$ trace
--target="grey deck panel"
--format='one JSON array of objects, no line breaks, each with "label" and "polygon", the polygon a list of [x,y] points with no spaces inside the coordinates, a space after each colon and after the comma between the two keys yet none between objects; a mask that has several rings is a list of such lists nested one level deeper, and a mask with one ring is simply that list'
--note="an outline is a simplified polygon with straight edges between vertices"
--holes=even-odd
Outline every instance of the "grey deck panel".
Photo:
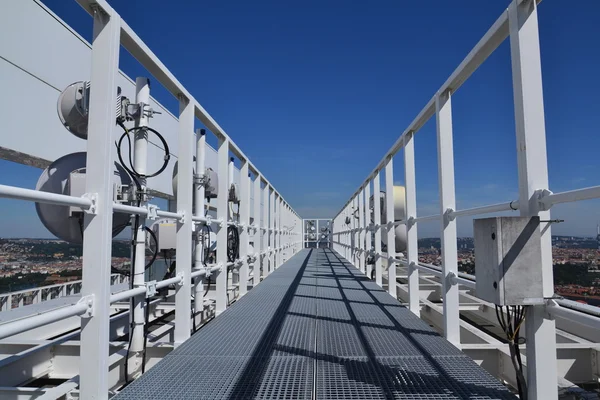
[{"label": "grey deck panel", "polygon": [[217,318],[207,324],[145,374],[115,396],[115,400],[194,399],[489,399],[517,399],[509,390],[363,274],[336,253],[328,249],[304,249],[293,257]]}]

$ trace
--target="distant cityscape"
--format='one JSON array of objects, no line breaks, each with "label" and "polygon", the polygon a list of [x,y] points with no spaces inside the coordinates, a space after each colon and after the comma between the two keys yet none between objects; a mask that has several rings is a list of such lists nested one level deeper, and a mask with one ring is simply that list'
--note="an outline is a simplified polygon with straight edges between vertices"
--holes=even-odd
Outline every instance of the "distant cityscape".
[{"label": "distant cityscape", "polygon": [[[600,253],[597,238],[589,237],[563,236],[552,236],[552,243],[553,263],[555,292],[567,298],[594,305],[600,305]],[[475,275],[475,265],[474,242],[473,238],[467,237],[458,239],[457,243],[458,251],[458,270],[462,272]],[[419,240],[419,261],[439,266],[441,265],[441,256],[440,251],[441,243],[439,238],[425,238]]]},{"label": "distant cityscape", "polygon": [[[72,244],[56,239],[0,239],[0,293],[23,290],[81,279],[82,255],[82,246]],[[557,294],[589,304],[600,305],[600,252],[597,239],[592,237],[552,236],[555,290]],[[470,274],[475,274],[474,239],[469,237],[458,238],[458,265],[459,271]],[[419,261],[435,265],[441,265],[440,238],[424,238],[419,240]],[[113,245],[113,266],[123,266],[129,263],[130,249],[128,240],[114,240]]]}]

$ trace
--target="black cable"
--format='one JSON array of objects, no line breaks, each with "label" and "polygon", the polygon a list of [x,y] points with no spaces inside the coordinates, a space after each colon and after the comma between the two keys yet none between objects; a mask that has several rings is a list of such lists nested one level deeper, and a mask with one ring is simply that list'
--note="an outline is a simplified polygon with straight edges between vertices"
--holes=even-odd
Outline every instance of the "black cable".
[{"label": "black cable", "polygon": [[[141,177],[148,178],[157,176],[165,170],[170,160],[170,153],[167,141],[164,138],[159,132],[149,127],[144,126],[140,126],[129,129],[128,130],[122,122],[118,121],[119,126],[125,131],[116,143],[118,157],[121,164],[126,171],[135,179]],[[136,171],[132,159],[132,150],[131,139],[129,135],[130,133],[134,133],[139,130],[145,130],[154,133],[162,143],[164,152],[165,152],[163,165],[155,172],[151,174],[141,174]],[[129,166],[123,161],[121,148],[124,138],[127,138],[129,149]],[[136,181],[136,185],[139,187],[139,182]]]},{"label": "black cable", "polygon": [[229,226],[227,230],[227,250],[228,262],[235,262],[239,257],[239,242],[240,244],[239,233],[237,227],[233,226]]},{"label": "black cable", "polygon": [[144,328],[144,341],[143,345],[142,366],[142,374],[145,373],[146,360],[147,344],[149,329],[148,330],[149,320],[150,299],[146,297],[146,299],[145,321]]},{"label": "black cable", "polygon": [[155,250],[153,254],[152,258],[148,264],[146,264],[145,269],[148,269],[155,261],[157,257],[158,253],[158,240],[156,235],[153,231],[153,230],[146,226],[142,227],[148,232],[154,241],[155,245]]}]

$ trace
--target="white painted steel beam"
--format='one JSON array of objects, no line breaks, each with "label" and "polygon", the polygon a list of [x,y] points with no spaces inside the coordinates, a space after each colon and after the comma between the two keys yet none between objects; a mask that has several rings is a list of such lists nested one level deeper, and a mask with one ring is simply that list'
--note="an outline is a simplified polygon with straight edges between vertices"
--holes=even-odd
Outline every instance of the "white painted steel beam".
[{"label": "white painted steel beam", "polygon": [[[537,8],[535,1],[524,1],[520,4],[515,0],[508,7],[510,34],[510,39],[517,146],[517,156],[519,176],[519,207],[522,216],[539,216],[541,220],[550,220],[550,211],[540,211],[537,198],[539,190],[548,189],[548,178],[545,123]],[[544,306],[527,306],[525,323],[527,339],[527,357],[530,367],[527,371],[528,395],[529,400],[549,400],[557,398],[556,352],[547,350],[556,348],[555,323],[548,315]],[[542,229],[541,245],[542,253],[542,281],[544,297],[550,298],[554,295],[551,230],[548,222]]]},{"label": "white painted steel beam", "polygon": [[180,150],[178,160],[177,213],[184,216],[177,223],[176,246],[176,273],[182,280],[176,289],[175,300],[176,304],[175,321],[175,345],[178,346],[190,337],[192,327],[190,318],[191,308],[191,298],[192,290],[191,285],[192,249],[192,234],[194,227],[192,220],[193,189],[193,153],[195,148],[194,125],[194,104],[184,97],[179,98],[180,108],[178,142]]},{"label": "white painted steel beam", "polygon": [[452,119],[451,96],[449,92],[437,94],[435,103],[436,107],[439,189],[440,196],[441,230],[442,273],[444,318],[444,335],[451,343],[460,348],[459,299],[459,288],[453,281],[458,274],[457,259],[457,234],[456,221],[448,217],[448,213],[456,208],[455,201],[454,160]]},{"label": "white painted steel beam", "polygon": [[[382,251],[381,248],[382,241],[381,212],[382,212],[381,207],[380,194],[381,190],[380,173],[378,170],[374,176],[373,183],[374,208],[375,242],[375,280],[378,285],[382,287],[382,261],[380,255]],[[383,233],[387,235],[387,232]]]},{"label": "white painted steel beam", "polygon": [[[408,222],[407,225],[407,252],[406,256],[408,264],[409,305],[409,308],[415,315],[420,316],[419,295],[419,270],[415,267],[418,263],[418,243],[417,224]],[[414,135],[411,133],[405,136],[404,147],[405,192],[406,197],[405,201],[406,215],[406,220],[409,221],[413,218],[417,218],[416,183],[415,158],[414,149]]]},{"label": "white painted steel beam", "polygon": [[[395,243],[395,230],[393,226],[395,219],[394,194],[393,158],[391,155],[386,162],[385,169],[386,203],[387,225],[387,251],[389,259],[395,259],[396,254]],[[396,270],[395,264],[388,268],[388,291],[395,299],[397,295],[396,280]]]},{"label": "white painted steel beam", "polygon": [[217,231],[217,238],[216,261],[221,267],[221,270],[215,274],[216,284],[216,296],[215,311],[217,316],[227,308],[228,263],[227,254],[227,222],[229,219],[228,194],[229,186],[228,179],[229,159],[229,140],[221,138],[219,142],[218,151],[218,170],[220,175],[218,183],[217,210],[217,218],[221,219],[224,223],[220,225]]},{"label": "white painted steel beam", "polygon": [[249,166],[247,160],[242,160],[242,163],[240,171],[240,200],[239,221],[243,226],[240,233],[240,257],[242,261],[242,264],[239,270],[239,295],[240,297],[246,294],[248,289],[248,272],[249,268],[248,261],[249,234],[250,202],[250,189],[251,179],[249,175]]},{"label": "white painted steel beam", "polygon": [[94,88],[90,95],[87,145],[86,192],[97,197],[96,215],[85,213],[84,220],[82,281],[82,296],[93,296],[93,316],[82,319],[81,352],[87,355],[85,363],[81,365],[82,372],[80,386],[82,398],[97,400],[108,399],[108,363],[110,276],[112,235],[113,161],[113,142],[106,139],[112,137],[116,119],[116,111],[114,103],[118,72],[121,22],[119,15],[109,17],[98,9],[94,16],[91,77],[90,81]]}]

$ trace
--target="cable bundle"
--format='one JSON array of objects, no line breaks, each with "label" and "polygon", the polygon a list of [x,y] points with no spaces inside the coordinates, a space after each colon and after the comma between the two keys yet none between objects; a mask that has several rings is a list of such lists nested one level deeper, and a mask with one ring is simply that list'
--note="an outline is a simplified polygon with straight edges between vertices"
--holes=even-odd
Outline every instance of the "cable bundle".
[{"label": "cable bundle", "polygon": [[506,306],[505,311],[503,306],[495,306],[495,311],[500,325],[507,337],[512,362],[516,373],[517,383],[520,399],[527,400],[527,386],[523,371],[523,367],[519,345],[525,343],[524,338],[519,338],[519,331],[525,319],[526,309],[524,306]]},{"label": "cable bundle", "polygon": [[228,262],[235,262],[239,257],[239,250],[240,240],[239,233],[237,227],[233,226],[229,226],[227,230],[227,252]]}]

